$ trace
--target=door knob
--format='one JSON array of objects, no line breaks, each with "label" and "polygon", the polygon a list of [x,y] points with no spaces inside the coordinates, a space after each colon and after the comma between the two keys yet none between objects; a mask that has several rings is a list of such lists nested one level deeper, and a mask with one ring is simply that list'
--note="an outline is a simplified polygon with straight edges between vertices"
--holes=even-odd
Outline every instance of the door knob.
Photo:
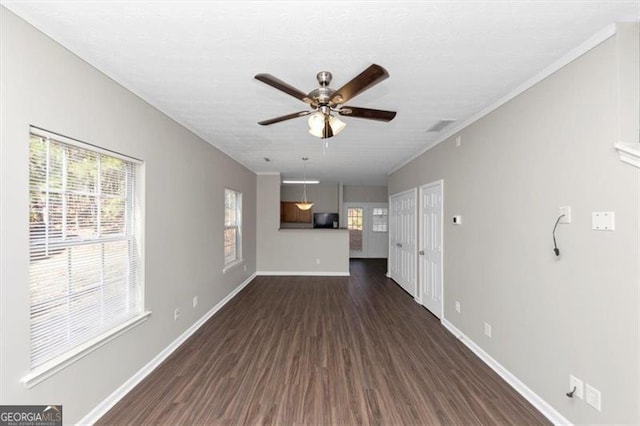
[{"label": "door knob", "polygon": [[401,243],[397,243],[396,246],[398,247],[402,247],[402,244]]},{"label": "door knob", "polygon": [[425,254],[424,250],[420,250],[419,253],[419,255],[424,255]]}]

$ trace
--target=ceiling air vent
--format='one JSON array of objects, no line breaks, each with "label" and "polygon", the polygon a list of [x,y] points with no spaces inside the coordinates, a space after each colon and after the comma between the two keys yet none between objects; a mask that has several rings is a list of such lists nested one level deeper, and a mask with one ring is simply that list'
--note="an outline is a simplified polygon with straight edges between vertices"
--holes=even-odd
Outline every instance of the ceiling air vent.
[{"label": "ceiling air vent", "polygon": [[445,128],[446,127],[455,122],[457,120],[440,120],[427,130],[427,132],[439,132]]}]

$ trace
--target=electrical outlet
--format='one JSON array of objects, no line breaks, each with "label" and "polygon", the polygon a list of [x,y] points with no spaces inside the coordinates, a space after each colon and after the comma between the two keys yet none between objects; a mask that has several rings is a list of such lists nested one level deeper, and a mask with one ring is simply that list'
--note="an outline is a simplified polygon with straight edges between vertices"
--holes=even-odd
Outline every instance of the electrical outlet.
[{"label": "electrical outlet", "polygon": [[243,265],[245,266],[243,268],[245,273],[247,270],[247,265]]},{"label": "electrical outlet", "polygon": [[461,310],[460,302],[456,301],[455,304],[455,309],[458,314],[459,312],[460,314]]},{"label": "electrical outlet", "polygon": [[319,265],[320,263],[320,259],[318,258],[316,258],[316,264]]},{"label": "electrical outlet", "polygon": [[180,315],[180,310],[179,308],[175,308],[174,313],[174,321],[177,321]]},{"label": "electrical outlet", "polygon": [[484,331],[485,335],[491,338],[492,334],[492,332],[491,325],[485,322],[484,325]]},{"label": "electrical outlet", "polygon": [[461,145],[461,137],[459,134],[456,138],[455,142],[456,146],[456,147],[460,147]]},{"label": "electrical outlet", "polygon": [[576,398],[583,399],[584,397],[584,390],[583,381],[579,379],[572,375],[570,375],[569,390],[569,392],[573,391],[573,390],[575,386],[575,391],[572,395]]},{"label": "electrical outlet", "polygon": [[198,298],[199,297],[195,296],[193,298],[193,307],[195,308],[198,304]]},{"label": "electrical outlet", "polygon": [[585,399],[586,403],[594,408],[599,411],[601,411],[601,394],[602,393],[588,384],[586,386]]}]

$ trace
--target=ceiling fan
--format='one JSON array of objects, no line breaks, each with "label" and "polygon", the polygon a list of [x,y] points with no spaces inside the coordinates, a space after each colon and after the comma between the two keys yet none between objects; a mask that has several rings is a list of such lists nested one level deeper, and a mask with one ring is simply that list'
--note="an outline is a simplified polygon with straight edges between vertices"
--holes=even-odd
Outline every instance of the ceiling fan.
[{"label": "ceiling fan", "polygon": [[269,125],[291,119],[310,115],[309,119],[310,133],[323,139],[329,138],[337,134],[345,127],[345,123],[338,119],[334,113],[344,116],[390,122],[395,116],[397,112],[348,106],[343,104],[367,89],[372,87],[388,77],[388,72],[381,66],[373,64],[361,73],[337,90],[331,89],[329,85],[332,79],[332,74],[327,71],[320,71],[316,77],[320,86],[307,94],[298,89],[267,73],[256,74],[255,78],[260,81],[292,96],[308,104],[312,109],[297,112],[259,122],[260,125]]}]

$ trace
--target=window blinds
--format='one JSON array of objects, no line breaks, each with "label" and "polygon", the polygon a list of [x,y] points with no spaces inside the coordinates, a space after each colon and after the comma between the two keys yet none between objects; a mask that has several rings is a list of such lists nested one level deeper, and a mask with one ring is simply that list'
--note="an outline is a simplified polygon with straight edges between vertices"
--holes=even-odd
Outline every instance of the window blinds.
[{"label": "window blinds", "polygon": [[113,328],[143,312],[139,278],[139,249],[136,233],[137,219],[134,192],[136,188],[136,163],[119,156],[112,156],[88,146],[60,142],[66,138],[45,136],[32,129],[30,140],[29,230],[30,250],[30,268],[31,367],[36,367]]}]

